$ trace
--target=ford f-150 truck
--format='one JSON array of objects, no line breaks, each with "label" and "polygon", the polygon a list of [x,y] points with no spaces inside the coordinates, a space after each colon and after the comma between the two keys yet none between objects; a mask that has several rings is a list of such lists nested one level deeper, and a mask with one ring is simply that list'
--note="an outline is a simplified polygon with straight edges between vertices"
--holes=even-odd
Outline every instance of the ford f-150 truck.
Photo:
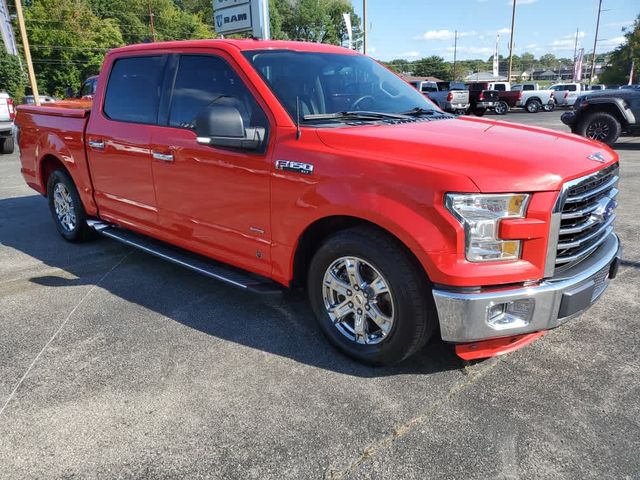
[{"label": "ford f-150 truck", "polygon": [[580,314],[596,301],[616,273],[621,247],[613,230],[618,178],[618,157],[609,147],[568,133],[449,115],[379,63],[354,51],[313,43],[247,40],[204,40],[133,45],[107,53],[92,102],[18,107],[17,121],[23,176],[28,184],[47,198],[54,224],[63,238],[73,243],[90,238],[97,232],[250,292],[272,293],[293,286],[306,288],[319,327],[336,347],[360,361],[376,364],[396,363],[422,348],[434,334],[451,343],[462,358],[482,358],[511,350]]}]

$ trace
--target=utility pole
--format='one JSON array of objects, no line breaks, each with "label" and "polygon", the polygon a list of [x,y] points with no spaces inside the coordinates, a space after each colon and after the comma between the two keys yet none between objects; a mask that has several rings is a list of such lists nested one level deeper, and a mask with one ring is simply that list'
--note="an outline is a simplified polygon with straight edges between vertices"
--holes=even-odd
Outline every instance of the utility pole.
[{"label": "utility pole", "polygon": [[367,0],[363,0],[363,54],[366,55],[367,53]]},{"label": "utility pole", "polygon": [[510,41],[509,50],[509,60],[508,73],[508,77],[507,81],[511,82],[512,64],[513,47],[514,31],[515,24],[516,6],[516,0],[513,0],[512,16]]},{"label": "utility pole", "polygon": [[577,54],[577,50],[579,31],[579,26],[576,31],[575,43],[574,48],[574,67],[573,72],[574,70],[573,81],[575,84],[576,80],[576,72]]},{"label": "utility pole", "polygon": [[454,50],[453,69],[453,80],[456,80],[456,76],[457,46],[457,36],[458,38],[457,30],[455,30],[454,39]]},{"label": "utility pole", "polygon": [[156,40],[156,34],[154,26],[154,16],[151,5],[151,0],[149,0],[148,4],[150,21],[150,28],[152,40],[154,43]]},{"label": "utility pole", "polygon": [[38,106],[40,105],[40,101],[35,74],[33,67],[29,44],[27,36],[21,2],[23,0],[16,0],[15,4],[16,8],[17,18],[22,40],[25,58],[27,65],[28,73],[34,99],[34,103]]},{"label": "utility pole", "polygon": [[599,4],[595,34],[592,58],[591,72],[589,80],[589,85],[593,84],[592,83],[595,72],[596,49],[598,38],[599,27],[601,11],[602,4],[602,0],[599,0]]}]

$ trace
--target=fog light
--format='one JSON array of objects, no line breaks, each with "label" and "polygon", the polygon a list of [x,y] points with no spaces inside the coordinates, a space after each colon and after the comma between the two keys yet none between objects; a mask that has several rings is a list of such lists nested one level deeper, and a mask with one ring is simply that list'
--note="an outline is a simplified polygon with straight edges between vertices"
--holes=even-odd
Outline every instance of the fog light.
[{"label": "fog light", "polygon": [[533,299],[522,299],[514,301],[494,304],[487,307],[487,314],[486,323],[492,328],[496,330],[503,330],[523,327],[529,324],[533,314],[535,302]]}]

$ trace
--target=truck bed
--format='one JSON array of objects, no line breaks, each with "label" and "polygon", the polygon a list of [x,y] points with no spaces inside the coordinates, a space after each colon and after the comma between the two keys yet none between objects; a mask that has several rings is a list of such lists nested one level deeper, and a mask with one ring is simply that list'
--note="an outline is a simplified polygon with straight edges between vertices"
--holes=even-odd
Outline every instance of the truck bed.
[{"label": "truck bed", "polygon": [[18,141],[21,151],[22,173],[27,184],[43,195],[47,194],[46,180],[52,170],[58,169],[60,160],[73,176],[78,188],[79,193],[89,215],[95,213],[95,204],[93,198],[93,190],[88,167],[84,141],[86,124],[90,114],[91,100],[67,100],[48,104],[44,106],[24,105],[17,106],[16,123],[19,127]]}]

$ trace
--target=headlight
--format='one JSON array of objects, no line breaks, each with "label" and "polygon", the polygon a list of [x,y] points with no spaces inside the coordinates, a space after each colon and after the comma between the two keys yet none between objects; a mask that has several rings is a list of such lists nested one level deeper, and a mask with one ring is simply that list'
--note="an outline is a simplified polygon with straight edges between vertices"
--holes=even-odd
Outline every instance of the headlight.
[{"label": "headlight", "polygon": [[445,195],[445,206],[458,220],[463,225],[465,234],[465,254],[468,261],[475,262],[511,260],[520,258],[521,240],[501,240],[497,237],[500,220],[504,218],[513,218],[524,217],[530,196],[526,194],[463,194],[451,193]]}]

